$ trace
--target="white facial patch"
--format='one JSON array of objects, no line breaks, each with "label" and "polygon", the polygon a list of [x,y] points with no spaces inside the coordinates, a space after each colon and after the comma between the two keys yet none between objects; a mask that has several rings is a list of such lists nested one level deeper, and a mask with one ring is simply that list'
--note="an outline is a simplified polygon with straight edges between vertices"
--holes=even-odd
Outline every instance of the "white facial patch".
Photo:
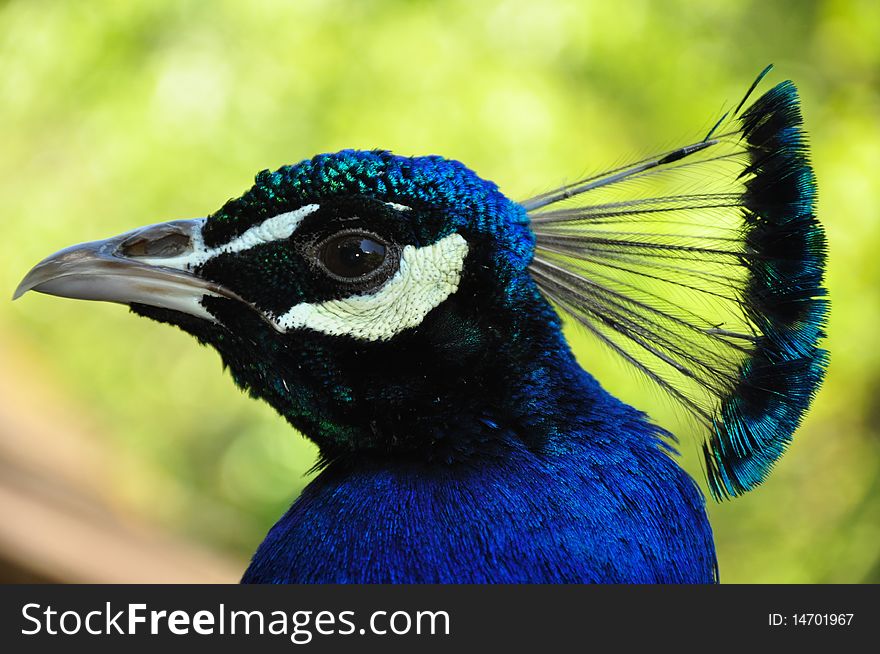
[{"label": "white facial patch", "polygon": [[251,227],[231,241],[216,248],[206,248],[201,231],[206,219],[202,219],[202,224],[191,232],[192,250],[180,256],[164,258],[138,258],[145,263],[182,270],[191,271],[220,254],[241,252],[263,244],[290,238],[305,217],[315,212],[321,207],[317,204],[310,204],[293,211],[277,215]]},{"label": "white facial patch", "polygon": [[387,340],[404,330],[419,325],[428,313],[458,289],[468,248],[467,241],[456,233],[447,236],[431,245],[419,248],[411,245],[404,246],[397,272],[377,292],[317,303],[301,303],[294,306],[286,313],[273,321],[281,331],[305,328],[331,335],[345,335],[368,341]]},{"label": "white facial patch", "polygon": [[408,206],[393,202],[386,202],[385,204],[390,207],[398,211],[410,211],[413,209]]}]

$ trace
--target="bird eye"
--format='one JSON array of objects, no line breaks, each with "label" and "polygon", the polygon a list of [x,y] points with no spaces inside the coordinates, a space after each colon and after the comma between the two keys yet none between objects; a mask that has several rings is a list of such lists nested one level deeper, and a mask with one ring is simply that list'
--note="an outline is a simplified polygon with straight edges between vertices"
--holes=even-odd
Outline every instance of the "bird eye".
[{"label": "bird eye", "polygon": [[325,269],[335,276],[347,280],[353,280],[367,276],[382,267],[386,260],[388,248],[377,236],[361,232],[348,232],[329,237],[318,246],[318,258]]}]

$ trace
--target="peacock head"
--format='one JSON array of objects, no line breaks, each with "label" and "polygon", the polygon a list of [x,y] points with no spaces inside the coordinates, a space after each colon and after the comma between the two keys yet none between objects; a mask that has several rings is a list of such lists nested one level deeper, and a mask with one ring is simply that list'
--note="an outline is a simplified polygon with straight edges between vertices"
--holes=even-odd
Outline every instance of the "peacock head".
[{"label": "peacock head", "polygon": [[[535,242],[524,210],[462,164],[436,156],[407,158],[382,151],[341,151],[257,175],[255,186],[208,217],[147,226],[106,240],[77,245],[48,257],[27,275],[15,295],[34,290],[55,295],[128,304],[135,313],[178,326],[218,350],[238,385],[268,402],[318,444],[327,459],[358,450],[412,450],[449,456],[455,416],[478,414],[479,424],[496,425],[492,403],[513,401],[498,379],[506,364],[513,375],[520,364],[510,352],[520,348],[536,313],[525,308],[542,301],[527,271]],[[553,329],[555,316],[550,312],[542,320]]]}]

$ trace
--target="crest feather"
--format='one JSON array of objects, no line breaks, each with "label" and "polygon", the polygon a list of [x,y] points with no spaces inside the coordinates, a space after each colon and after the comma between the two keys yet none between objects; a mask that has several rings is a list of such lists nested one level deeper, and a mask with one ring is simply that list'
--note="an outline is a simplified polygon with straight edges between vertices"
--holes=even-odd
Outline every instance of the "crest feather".
[{"label": "crest feather", "polygon": [[708,429],[703,449],[710,489],[717,499],[743,494],[762,482],[790,442],[823,379],[828,357],[820,346],[829,308],[823,283],[826,249],[823,230],[815,215],[816,183],[809,159],[796,88],[790,81],[779,83],[743,111],[746,100],[769,67],[758,78],[738,107],[699,141],[571,184],[524,201],[537,240],[531,272],[543,295],[681,404]]}]

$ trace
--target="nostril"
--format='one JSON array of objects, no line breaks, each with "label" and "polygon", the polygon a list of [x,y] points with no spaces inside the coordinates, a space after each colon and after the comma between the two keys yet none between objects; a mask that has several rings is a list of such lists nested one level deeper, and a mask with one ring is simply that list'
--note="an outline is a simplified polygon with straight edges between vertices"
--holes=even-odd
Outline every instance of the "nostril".
[{"label": "nostril", "polygon": [[133,236],[122,243],[119,248],[119,254],[129,258],[148,257],[170,258],[186,254],[192,250],[192,242],[189,235],[171,226],[161,229],[157,228],[146,233],[142,232]]}]

